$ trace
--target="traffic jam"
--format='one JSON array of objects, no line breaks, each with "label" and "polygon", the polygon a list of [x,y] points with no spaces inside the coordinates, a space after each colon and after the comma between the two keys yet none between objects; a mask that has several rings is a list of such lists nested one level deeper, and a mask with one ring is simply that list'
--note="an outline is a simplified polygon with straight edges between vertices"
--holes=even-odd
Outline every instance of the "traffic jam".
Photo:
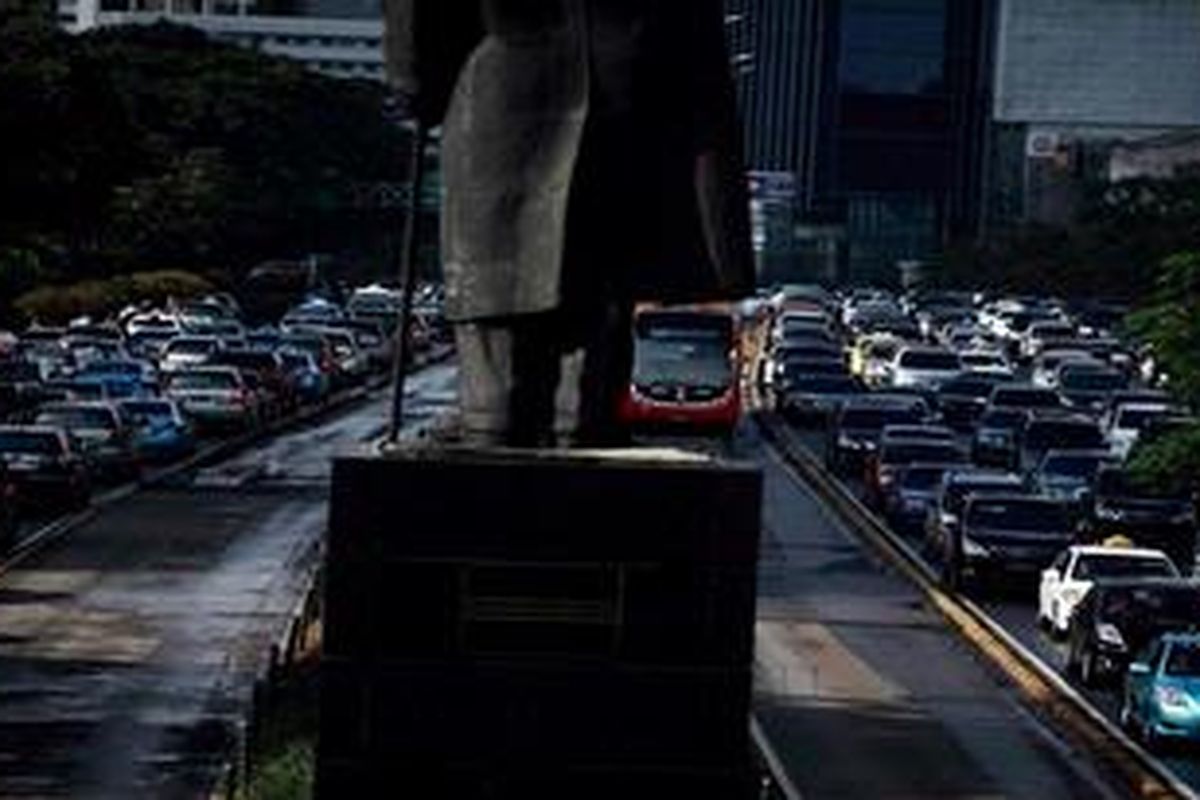
[{"label": "traffic jam", "polygon": [[1190,420],[1191,410],[1174,401],[1150,351],[1122,331],[1125,308],[1108,304],[948,291],[898,292],[863,288],[835,294],[814,286],[786,286],[759,301],[768,320],[752,380],[761,403],[785,419],[812,453],[936,571],[945,587],[1026,617],[1031,637],[1075,682],[1096,697],[1147,747],[1200,740],[1200,582],[1191,578],[1196,558],[1196,509],[1189,485],[1147,481],[1131,466],[1140,446]]},{"label": "traffic jam", "polygon": [[[24,524],[42,522],[88,507],[95,491],[141,479],[153,470],[188,459],[212,443],[256,434],[305,410],[318,409],[385,374],[392,366],[399,295],[389,288],[372,284],[347,292],[344,304],[321,296],[304,297],[275,324],[254,325],[247,322],[232,295],[222,293],[154,307],[129,308],[105,320],[78,319],[63,327],[32,326],[19,333],[0,332],[0,556],[18,544]],[[414,353],[426,352],[446,339],[437,291],[431,285],[419,291],[409,337]]]}]

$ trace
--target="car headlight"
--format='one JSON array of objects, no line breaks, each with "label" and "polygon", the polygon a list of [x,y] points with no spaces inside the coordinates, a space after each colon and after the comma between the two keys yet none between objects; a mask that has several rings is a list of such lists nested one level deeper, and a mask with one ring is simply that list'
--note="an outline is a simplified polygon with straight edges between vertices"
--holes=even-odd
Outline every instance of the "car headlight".
[{"label": "car headlight", "polygon": [[977,542],[965,536],[962,539],[962,549],[965,556],[975,558],[986,558],[990,555],[988,550]]},{"label": "car headlight", "polygon": [[1124,515],[1119,509],[1105,506],[1096,506],[1095,513],[1098,519],[1109,521],[1114,521],[1122,519]]},{"label": "car headlight", "polygon": [[1120,630],[1110,623],[1098,623],[1096,626],[1096,634],[1098,639],[1102,642],[1117,648],[1124,649],[1125,643]]},{"label": "car headlight", "polygon": [[1173,686],[1166,685],[1155,687],[1154,694],[1155,699],[1158,704],[1165,707],[1176,708],[1181,708],[1186,707],[1189,703],[1189,699],[1186,693]]},{"label": "car headlight", "polygon": [[862,448],[862,442],[855,440],[843,435],[838,438],[838,446],[845,449],[857,450]]}]

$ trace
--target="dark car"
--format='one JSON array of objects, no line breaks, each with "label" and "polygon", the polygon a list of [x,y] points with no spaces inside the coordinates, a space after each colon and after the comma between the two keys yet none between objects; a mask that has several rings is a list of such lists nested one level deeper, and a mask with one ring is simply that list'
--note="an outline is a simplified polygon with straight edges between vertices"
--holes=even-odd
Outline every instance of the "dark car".
[{"label": "dark car", "polygon": [[21,414],[33,408],[43,399],[44,391],[43,374],[37,362],[18,359],[0,359],[0,416]]},{"label": "dark car", "polygon": [[0,426],[0,459],[4,462],[9,476],[16,485],[23,503],[33,506],[59,508],[65,506],[75,508],[85,506],[90,497],[91,487],[90,476],[86,461],[63,429],[40,426]]},{"label": "dark car", "polygon": [[1135,578],[1097,581],[1074,611],[1068,633],[1068,672],[1079,676],[1085,686],[1096,686],[1111,682],[1123,674],[1133,655],[1154,637],[1168,631],[1193,629],[1200,618],[1200,582],[1184,578]]},{"label": "dark car", "polygon": [[864,486],[868,502],[876,508],[883,507],[884,495],[896,480],[899,472],[908,465],[919,462],[965,463],[968,455],[956,442],[925,438],[899,438],[885,435],[876,449],[866,457],[864,471]]},{"label": "dark car", "polygon": [[1023,423],[1016,431],[1016,443],[1018,454],[1018,470],[1026,474],[1031,473],[1041,462],[1045,454],[1052,449],[1094,450],[1104,448],[1106,443],[1102,430],[1095,420],[1085,415],[1050,412],[1030,412]]},{"label": "dark car", "polygon": [[863,394],[866,389],[857,378],[847,375],[800,374],[790,379],[786,390],[777,391],[776,408],[788,419],[798,422],[825,421],[845,400]]},{"label": "dark car", "polygon": [[1019,475],[1008,471],[976,467],[959,467],[943,472],[940,483],[934,488],[934,500],[928,508],[925,519],[923,548],[926,553],[938,555],[944,562],[952,537],[956,535],[967,498],[974,495],[1009,495],[1026,491],[1028,487]]},{"label": "dark car", "polygon": [[1017,409],[1022,410],[1045,409],[1062,409],[1066,407],[1061,396],[1056,390],[1027,384],[1002,384],[995,386],[989,399],[988,410],[999,409]]},{"label": "dark car", "polygon": [[967,496],[961,519],[949,541],[948,552],[944,554],[945,579],[950,588],[961,589],[970,581],[977,582],[1018,574],[1035,577],[1050,564],[1061,550],[1075,543],[1080,533],[1078,519],[1066,502],[1050,498],[1020,494],[983,495],[974,493]]},{"label": "dark car", "polygon": [[1081,507],[1090,501],[1093,486],[1099,471],[1103,466],[1115,464],[1115,458],[1108,449],[1051,449],[1046,452],[1039,463],[1028,476],[1031,487],[1040,494],[1072,502]]},{"label": "dark car", "polygon": [[1192,574],[1196,547],[1196,513],[1192,495],[1184,482],[1151,482],[1138,479],[1126,470],[1116,466],[1100,468],[1096,478],[1090,514],[1094,537],[1102,539],[1110,535],[1119,534],[1131,539],[1139,546],[1160,549],[1169,555],[1183,574]]},{"label": "dark car", "polygon": [[1099,368],[1088,364],[1068,364],[1060,367],[1057,388],[1067,404],[1073,408],[1090,411],[1099,412],[1104,409],[1112,393],[1127,388],[1128,379],[1124,372],[1108,367]]},{"label": "dark car", "polygon": [[971,444],[971,454],[974,461],[981,465],[1009,469],[1016,468],[1018,460],[1017,437],[1017,428],[1026,420],[1026,412],[1020,409],[1007,408],[987,411],[980,417]]},{"label": "dark car", "polygon": [[867,395],[849,400],[838,409],[829,427],[826,454],[827,463],[831,470],[840,474],[860,473],[864,466],[866,455],[875,449],[883,428],[888,425],[901,424],[919,424],[925,421],[928,411],[921,397],[879,396]]},{"label": "dark car", "polygon": [[960,463],[951,464],[915,462],[899,469],[890,484],[883,492],[882,509],[885,518],[894,530],[904,533],[919,533],[931,508],[937,500],[938,490],[943,477],[948,471],[961,467]]},{"label": "dark car", "polygon": [[241,350],[227,350],[217,354],[209,360],[209,365],[234,367],[253,376],[251,380],[262,399],[261,406],[266,417],[271,418],[293,411],[298,405],[296,388],[283,364],[282,358],[275,352],[247,349]]},{"label": "dark car", "polygon": [[945,424],[960,430],[966,430],[972,428],[985,411],[994,388],[997,384],[1002,382],[999,377],[978,375],[965,375],[947,381],[941,384],[934,395],[935,406]]}]

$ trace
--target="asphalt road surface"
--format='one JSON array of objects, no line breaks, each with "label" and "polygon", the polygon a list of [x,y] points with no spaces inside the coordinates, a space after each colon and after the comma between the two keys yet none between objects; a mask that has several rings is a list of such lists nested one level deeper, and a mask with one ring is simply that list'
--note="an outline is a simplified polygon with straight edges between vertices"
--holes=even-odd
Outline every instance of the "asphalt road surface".
[{"label": "asphalt road surface", "polygon": [[1074,753],[1021,706],[1019,698],[973,656],[910,585],[872,560],[854,537],[793,479],[778,459],[751,431],[740,443],[740,453],[762,464],[765,479],[764,518],[756,641],[756,714],[796,787],[804,798],[1100,798],[1116,796],[1083,757]]},{"label": "asphalt road surface", "polygon": [[[341,447],[378,436],[384,430],[390,397],[383,391],[347,411],[264,443],[177,486],[142,492],[111,506],[60,542],[0,578],[0,797],[192,798],[212,783],[247,704],[255,676],[310,580],[325,524],[330,457]],[[453,397],[454,367],[434,366],[410,378],[410,429],[439,414]]]}]

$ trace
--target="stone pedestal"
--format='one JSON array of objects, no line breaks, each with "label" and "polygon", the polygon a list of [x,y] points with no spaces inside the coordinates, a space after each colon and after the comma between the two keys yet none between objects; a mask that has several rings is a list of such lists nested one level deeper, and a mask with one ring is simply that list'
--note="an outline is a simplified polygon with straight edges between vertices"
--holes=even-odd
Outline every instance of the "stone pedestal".
[{"label": "stone pedestal", "polygon": [[477,798],[567,798],[670,797],[737,799],[752,796],[748,729],[761,483],[758,469],[670,452],[611,453],[427,450],[339,460],[335,466],[326,575],[324,645],[317,795],[323,800],[352,797]]}]

